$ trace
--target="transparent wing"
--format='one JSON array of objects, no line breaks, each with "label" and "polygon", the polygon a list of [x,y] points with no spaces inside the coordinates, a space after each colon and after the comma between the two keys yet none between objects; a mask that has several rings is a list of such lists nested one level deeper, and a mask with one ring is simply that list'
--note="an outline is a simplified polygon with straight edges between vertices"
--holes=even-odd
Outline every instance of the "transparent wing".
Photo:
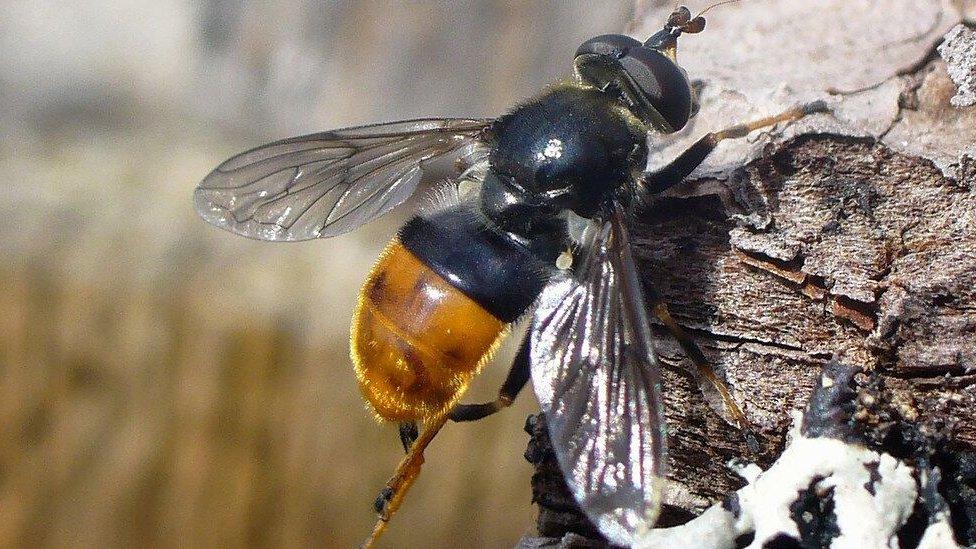
[{"label": "transparent wing", "polygon": [[411,196],[417,188],[425,169],[433,159],[453,155],[463,161],[466,156],[479,156],[484,148],[481,139],[491,120],[444,119],[422,119],[336,130],[283,140],[250,150],[225,161],[206,177],[196,189],[194,199],[197,211],[209,223],[247,237],[264,240],[291,241],[330,237],[350,231],[388,212]]},{"label": "transparent wing", "polygon": [[530,352],[533,384],[546,417],[551,440],[566,481],[583,511],[612,543],[631,546],[640,533],[653,526],[659,510],[665,470],[666,447],[664,419],[660,395],[659,364],[650,344],[649,328],[639,286],[633,287],[636,278],[623,224],[618,219],[589,226],[585,256],[576,273],[561,276],[544,290],[533,319]]}]

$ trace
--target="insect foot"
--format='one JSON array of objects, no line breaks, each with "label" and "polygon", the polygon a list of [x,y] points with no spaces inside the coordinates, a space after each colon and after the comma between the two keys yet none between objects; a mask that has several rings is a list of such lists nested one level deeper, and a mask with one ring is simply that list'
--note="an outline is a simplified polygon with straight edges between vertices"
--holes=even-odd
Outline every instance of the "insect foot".
[{"label": "insect foot", "polygon": [[373,505],[374,509],[377,514],[384,515],[386,514],[387,508],[394,494],[393,489],[388,486],[382,489],[380,493],[376,498]]}]

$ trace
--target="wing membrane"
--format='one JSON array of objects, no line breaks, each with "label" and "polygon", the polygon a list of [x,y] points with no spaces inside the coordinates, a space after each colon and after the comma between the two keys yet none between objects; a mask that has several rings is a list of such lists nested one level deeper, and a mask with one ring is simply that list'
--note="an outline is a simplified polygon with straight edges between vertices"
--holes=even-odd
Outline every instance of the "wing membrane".
[{"label": "wing membrane", "polygon": [[194,194],[196,209],[203,218],[212,224],[250,238],[291,241],[330,237],[350,231],[388,212],[411,196],[416,190],[425,169],[433,159],[453,155],[461,159],[483,156],[482,135],[491,120],[443,119],[422,119],[324,132],[278,141],[235,156],[221,164],[202,181]]},{"label": "wing membrane", "polygon": [[639,533],[653,526],[659,509],[665,466],[665,432],[658,377],[659,365],[648,340],[638,333],[648,326],[643,302],[627,304],[626,299],[641,299],[639,291],[633,296],[622,271],[633,268],[628,249],[621,244],[624,228],[615,229],[616,223],[607,222],[588,228],[590,241],[584,263],[574,275],[564,275],[545,288],[534,316],[530,351],[533,383],[548,423],[551,440],[566,481],[584,512],[612,543],[630,546]]}]

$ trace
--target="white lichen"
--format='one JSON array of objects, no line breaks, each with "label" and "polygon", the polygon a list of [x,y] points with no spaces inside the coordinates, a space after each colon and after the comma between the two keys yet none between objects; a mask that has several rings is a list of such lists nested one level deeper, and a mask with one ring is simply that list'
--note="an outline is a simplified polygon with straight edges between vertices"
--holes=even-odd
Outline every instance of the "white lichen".
[{"label": "white lichen", "polygon": [[944,549],[961,548],[961,546],[955,542],[952,529],[948,515],[942,515],[938,520],[927,527],[920,541],[917,549]]},{"label": "white lichen", "polygon": [[[889,455],[871,450],[861,445],[830,438],[811,438],[804,436],[796,428],[791,442],[777,461],[767,470],[756,475],[753,467],[738,468],[753,480],[725,503],[714,505],[698,517],[681,526],[653,530],[634,546],[641,548],[699,547],[713,549],[733,548],[737,537],[754,532],[754,540],[749,547],[758,548],[781,533],[799,539],[801,530],[792,517],[791,505],[796,502],[801,491],[813,488],[819,493],[831,491],[839,534],[830,542],[833,549],[897,548],[896,533],[910,515],[918,495],[917,485],[910,467]],[[933,530],[932,539],[946,539]]]},{"label": "white lichen", "polygon": [[950,77],[959,88],[956,94],[949,102],[956,107],[967,107],[976,105],[976,33],[960,23],[947,33],[944,41],[937,49],[946,63],[946,69]]}]

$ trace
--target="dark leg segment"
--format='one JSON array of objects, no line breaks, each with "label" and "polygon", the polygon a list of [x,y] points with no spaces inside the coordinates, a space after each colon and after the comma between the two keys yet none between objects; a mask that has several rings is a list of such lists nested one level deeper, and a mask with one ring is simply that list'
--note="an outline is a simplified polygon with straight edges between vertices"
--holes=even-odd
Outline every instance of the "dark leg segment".
[{"label": "dark leg segment", "polygon": [[654,172],[646,172],[639,182],[639,193],[645,195],[659,193],[679,183],[701,164],[722,140],[745,137],[754,130],[782,122],[798,120],[810,114],[828,112],[828,107],[824,101],[814,101],[773,116],[762,118],[748,123],[736,125],[717,132],[708,133],[668,165]]},{"label": "dark leg segment", "polygon": [[399,422],[399,437],[405,452],[409,452],[410,448],[419,435],[419,431],[417,423],[415,421]]},{"label": "dark leg segment", "polygon": [[458,404],[450,413],[449,418],[453,421],[457,422],[478,420],[493,414],[511,405],[518,394],[528,382],[530,374],[529,336],[526,335],[517,353],[507,377],[500,390],[498,398],[491,402],[476,404]]}]

